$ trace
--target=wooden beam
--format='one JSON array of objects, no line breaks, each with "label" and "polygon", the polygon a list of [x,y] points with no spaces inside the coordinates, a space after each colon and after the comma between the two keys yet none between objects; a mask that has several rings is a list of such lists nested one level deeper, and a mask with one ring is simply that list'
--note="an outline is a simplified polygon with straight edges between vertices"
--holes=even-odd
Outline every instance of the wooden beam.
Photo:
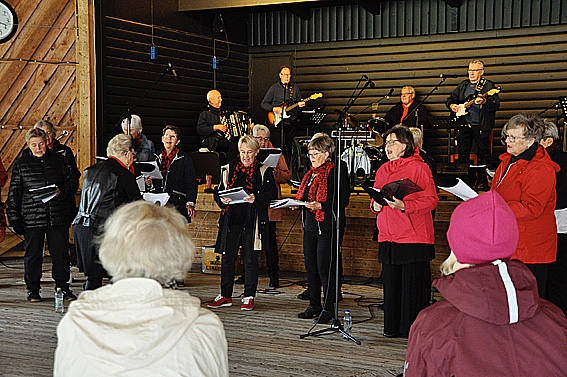
[{"label": "wooden beam", "polygon": [[78,142],[77,161],[80,172],[91,165],[92,159],[95,153],[96,138],[95,121],[95,58],[94,45],[95,41],[94,12],[94,8],[93,1],[85,0],[77,0],[77,25],[78,31],[76,47],[76,59],[78,63],[76,72],[78,115],[77,123]]},{"label": "wooden beam", "polygon": [[272,5],[293,4],[309,2],[323,2],[326,0],[268,0],[264,1],[256,0],[178,0],[178,11],[189,11],[206,10],[241,7],[263,6]]}]

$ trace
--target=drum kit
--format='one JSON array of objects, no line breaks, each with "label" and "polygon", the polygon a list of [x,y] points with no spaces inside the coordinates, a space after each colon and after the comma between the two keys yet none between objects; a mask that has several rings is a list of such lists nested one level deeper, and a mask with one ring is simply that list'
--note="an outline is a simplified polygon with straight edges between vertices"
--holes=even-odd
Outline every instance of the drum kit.
[{"label": "drum kit", "polygon": [[[387,161],[384,146],[384,134],[390,127],[388,123],[384,118],[378,117],[374,117],[365,123],[361,122],[353,115],[347,113],[343,116],[347,124],[346,135],[351,130],[361,131],[373,135],[369,137],[362,138],[352,137],[352,141],[349,147],[341,154],[341,159],[346,162],[349,170],[349,175],[354,176],[354,184],[359,185],[369,184],[373,183],[374,177],[380,166]],[[345,139],[349,140],[349,135]],[[340,111],[336,110],[334,111],[340,113]]]}]

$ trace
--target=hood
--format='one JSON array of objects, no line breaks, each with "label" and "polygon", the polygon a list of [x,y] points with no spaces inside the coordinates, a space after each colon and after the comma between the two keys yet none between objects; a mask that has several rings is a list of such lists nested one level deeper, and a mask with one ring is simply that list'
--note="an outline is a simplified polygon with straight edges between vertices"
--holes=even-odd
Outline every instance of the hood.
[{"label": "hood", "polygon": [[200,300],[182,291],[163,289],[159,283],[151,279],[141,278],[128,278],[96,290],[83,292],[78,300],[70,304],[69,311],[64,320],[72,321],[76,338],[82,339],[81,344],[89,344],[103,360],[109,354],[108,360],[118,360],[117,355],[138,359],[142,354],[158,356],[155,351],[165,340],[169,344],[177,344],[180,338],[184,337],[199,314]]},{"label": "hood", "polygon": [[[536,280],[530,270],[520,261],[502,261],[500,266],[492,264],[488,264],[462,269],[451,275],[434,280],[433,286],[437,288],[444,298],[461,312],[465,314],[486,322],[497,325],[505,325],[510,323],[519,322],[532,318],[539,309],[539,299]],[[501,273],[502,268],[506,270],[511,279],[506,289]],[[511,321],[512,317],[517,317],[517,321]]]}]

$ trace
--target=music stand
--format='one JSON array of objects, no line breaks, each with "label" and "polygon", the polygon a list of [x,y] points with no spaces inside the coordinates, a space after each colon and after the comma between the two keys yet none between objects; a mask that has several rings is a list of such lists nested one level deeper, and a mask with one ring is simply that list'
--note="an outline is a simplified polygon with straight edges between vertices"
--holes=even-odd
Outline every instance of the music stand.
[{"label": "music stand", "polygon": [[447,131],[447,163],[450,163],[451,159],[451,133],[452,129],[456,129],[456,125],[452,116],[429,116],[428,119],[433,129],[434,128],[445,128]]}]

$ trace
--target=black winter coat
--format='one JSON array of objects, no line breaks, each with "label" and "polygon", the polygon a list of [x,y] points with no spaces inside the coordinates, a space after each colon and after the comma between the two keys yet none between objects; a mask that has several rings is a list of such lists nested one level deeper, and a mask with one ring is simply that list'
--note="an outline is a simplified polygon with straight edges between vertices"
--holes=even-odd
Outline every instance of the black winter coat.
[{"label": "black winter coat", "polygon": [[[261,242],[261,246],[258,250],[266,251],[269,247],[268,208],[271,201],[277,199],[278,193],[273,174],[273,169],[258,163],[253,178],[253,190],[255,197],[255,202],[251,204],[246,204],[246,210],[250,211],[248,215],[253,215],[255,224],[257,223],[258,234],[255,235],[255,242]],[[223,253],[226,249],[226,237],[230,229],[230,219],[231,213],[234,208],[228,205],[229,209],[223,216],[222,212],[219,221],[219,230],[215,247],[215,253]],[[225,190],[228,182],[234,173],[238,160],[235,160],[221,168],[221,173],[220,184],[215,189],[214,194],[214,198],[216,202],[221,209],[228,206],[222,203],[218,194],[219,190]]]},{"label": "black winter coat", "polygon": [[[171,163],[168,171],[164,176],[164,180],[154,180],[154,184],[159,192],[167,192],[170,197],[168,203],[174,206],[181,214],[185,216],[189,223],[191,219],[187,212],[187,202],[196,202],[198,187],[196,178],[196,174],[192,159],[186,152],[179,150],[176,156]],[[158,166],[161,166],[161,150],[155,156]]]},{"label": "black winter coat", "polygon": [[77,224],[87,227],[98,227],[103,224],[113,211],[119,206],[142,198],[137,184],[134,175],[113,158],[109,158],[90,167],[85,170],[79,210],[72,224]]},{"label": "black winter coat", "polygon": [[[51,226],[58,226],[69,225],[71,217],[71,209],[67,198],[75,193],[78,188],[78,175],[73,171],[64,157],[49,150],[40,158],[36,157],[29,151],[25,151],[22,156],[14,162],[8,198],[8,218],[12,226],[30,228],[47,228]],[[30,189],[39,188],[55,184],[60,191],[59,195],[44,203],[30,192]]]}]

